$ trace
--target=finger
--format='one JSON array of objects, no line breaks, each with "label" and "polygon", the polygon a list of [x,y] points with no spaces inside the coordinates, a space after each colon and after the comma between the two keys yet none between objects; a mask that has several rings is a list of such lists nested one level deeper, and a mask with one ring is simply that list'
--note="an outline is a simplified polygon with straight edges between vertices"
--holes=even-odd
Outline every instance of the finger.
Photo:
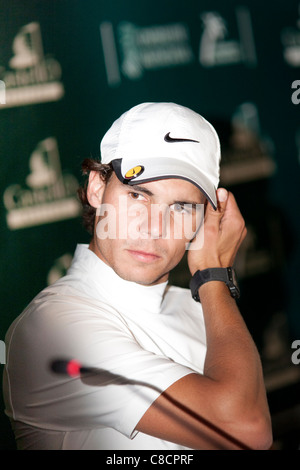
[{"label": "finger", "polygon": [[231,192],[228,192],[228,196],[226,204],[226,213],[230,214],[230,216],[234,214],[240,216],[242,216],[236,200],[234,196]]},{"label": "finger", "polygon": [[232,225],[232,229],[234,227],[238,230],[243,230],[241,229],[245,226],[245,222],[234,196],[232,193],[228,193],[228,196],[226,204],[226,209],[223,214],[223,216],[221,220],[221,225],[225,225],[227,226],[228,224]]},{"label": "finger", "polygon": [[228,191],[224,188],[219,188],[217,191],[218,209],[219,211],[224,212],[225,209],[227,204],[228,198]]},{"label": "finger", "polygon": [[216,193],[217,199],[217,209],[215,210],[212,206],[211,204],[208,204],[205,215],[205,222],[208,223],[208,219],[213,222],[214,220],[219,222],[222,217],[223,217],[226,207],[228,199],[229,194],[227,190],[224,188],[219,188]]}]

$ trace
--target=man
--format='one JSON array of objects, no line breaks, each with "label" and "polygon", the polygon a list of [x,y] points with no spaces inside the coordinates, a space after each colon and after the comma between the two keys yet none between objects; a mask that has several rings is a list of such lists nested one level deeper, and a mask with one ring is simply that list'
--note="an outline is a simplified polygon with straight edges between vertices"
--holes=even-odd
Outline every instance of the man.
[{"label": "man", "polygon": [[[218,189],[220,152],[218,137],[210,124],[196,112],[172,103],[143,103],[123,114],[106,133],[101,144],[101,162],[86,160],[83,168],[89,176],[87,188],[80,191],[87,227],[93,232],[90,246],[79,245],[67,275],[38,295],[10,328],[6,336],[7,358],[4,380],[5,403],[20,449],[266,449],[271,445],[270,421],[260,361],[254,344],[239,312],[235,300],[239,293],[232,268],[236,253],[246,233],[245,224],[233,196],[223,188]],[[168,274],[181,260],[187,248],[192,290],[168,286]],[[205,205],[205,218],[201,217],[201,210]]]}]

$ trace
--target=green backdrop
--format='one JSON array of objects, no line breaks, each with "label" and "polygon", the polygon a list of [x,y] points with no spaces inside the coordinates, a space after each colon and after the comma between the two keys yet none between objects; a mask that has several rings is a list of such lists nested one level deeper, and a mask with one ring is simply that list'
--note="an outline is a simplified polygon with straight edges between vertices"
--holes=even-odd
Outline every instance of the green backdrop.
[{"label": "green backdrop", "polygon": [[[216,0],[143,0],[26,0],[0,0],[0,120],[1,254],[0,277],[1,300],[0,341],[4,340],[5,332],[12,321],[41,289],[62,275],[69,266],[76,243],[89,241],[81,225],[79,204],[76,197],[76,187],[81,182],[80,163],[87,156],[99,157],[99,141],[111,122],[128,108],[144,101],[174,101],[198,111],[214,123],[220,135],[223,151],[221,178],[224,185],[234,192],[248,224],[248,235],[236,263],[242,288],[241,310],[262,353],[266,350],[266,332],[277,322],[289,341],[300,338],[299,299],[299,221],[300,96],[300,1]],[[1,409],[0,447],[4,449],[14,448],[7,421]],[[188,276],[183,262],[171,278],[181,285],[187,285]]]}]

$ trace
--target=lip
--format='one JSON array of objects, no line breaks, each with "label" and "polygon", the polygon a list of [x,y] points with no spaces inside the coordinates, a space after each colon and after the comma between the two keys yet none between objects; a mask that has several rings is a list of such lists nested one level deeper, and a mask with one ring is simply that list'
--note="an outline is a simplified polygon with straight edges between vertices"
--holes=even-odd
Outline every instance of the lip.
[{"label": "lip", "polygon": [[133,250],[129,249],[131,250],[127,250],[131,256],[137,260],[142,262],[149,263],[153,262],[159,259],[161,257],[155,254],[138,250]]}]

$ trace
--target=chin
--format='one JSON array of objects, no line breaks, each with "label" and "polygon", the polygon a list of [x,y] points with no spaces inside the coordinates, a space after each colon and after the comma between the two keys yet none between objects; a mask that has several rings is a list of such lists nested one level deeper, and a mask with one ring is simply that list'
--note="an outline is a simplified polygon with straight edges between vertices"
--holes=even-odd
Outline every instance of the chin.
[{"label": "chin", "polygon": [[168,274],[163,274],[147,273],[145,267],[138,269],[132,267],[130,271],[114,268],[115,271],[122,279],[142,285],[149,286],[158,284],[167,281],[168,277]]}]

